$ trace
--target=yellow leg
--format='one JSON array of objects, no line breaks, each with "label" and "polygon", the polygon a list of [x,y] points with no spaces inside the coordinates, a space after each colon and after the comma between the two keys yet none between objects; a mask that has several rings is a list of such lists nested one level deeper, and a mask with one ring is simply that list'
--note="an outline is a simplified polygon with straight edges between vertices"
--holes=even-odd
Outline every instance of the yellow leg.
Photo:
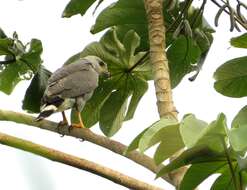
[{"label": "yellow leg", "polygon": [[85,128],[85,126],[84,126],[80,112],[77,112],[78,117],[79,121],[79,123],[78,124],[74,124],[70,125],[73,127],[80,128]]}]

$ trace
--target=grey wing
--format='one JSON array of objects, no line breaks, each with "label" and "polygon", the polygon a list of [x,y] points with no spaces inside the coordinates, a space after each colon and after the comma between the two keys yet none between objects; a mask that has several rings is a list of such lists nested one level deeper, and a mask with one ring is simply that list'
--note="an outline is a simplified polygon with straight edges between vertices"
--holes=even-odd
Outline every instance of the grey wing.
[{"label": "grey wing", "polygon": [[91,67],[88,61],[83,59],[82,59],[75,61],[75,62],[68,65],[66,65],[62,67],[55,71],[49,79],[48,81],[48,85],[50,85],[65,77],[66,77],[71,74],[77,71],[82,70],[87,70],[91,69]]},{"label": "grey wing", "polygon": [[72,98],[80,96],[89,93],[93,92],[96,87],[97,89],[98,83],[98,73],[91,69],[85,70],[87,69],[84,70],[78,70],[72,73],[68,73],[67,75],[60,79],[56,81],[55,81],[49,86],[48,87],[46,91],[46,95],[51,96],[58,96],[62,98]]}]

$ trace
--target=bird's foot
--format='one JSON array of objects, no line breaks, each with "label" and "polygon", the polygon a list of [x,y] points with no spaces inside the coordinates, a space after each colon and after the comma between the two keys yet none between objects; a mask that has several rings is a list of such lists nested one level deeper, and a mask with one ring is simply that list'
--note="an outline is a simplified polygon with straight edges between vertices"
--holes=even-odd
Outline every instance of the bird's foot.
[{"label": "bird's foot", "polygon": [[69,129],[68,127],[69,132],[74,128],[86,128],[79,123],[77,124],[71,123],[73,124],[69,125]]},{"label": "bird's foot", "polygon": [[65,131],[63,130],[65,126],[68,126],[68,122],[66,121],[60,121],[57,126],[57,128],[56,128],[58,133],[62,135],[61,136],[62,138],[65,134]]}]

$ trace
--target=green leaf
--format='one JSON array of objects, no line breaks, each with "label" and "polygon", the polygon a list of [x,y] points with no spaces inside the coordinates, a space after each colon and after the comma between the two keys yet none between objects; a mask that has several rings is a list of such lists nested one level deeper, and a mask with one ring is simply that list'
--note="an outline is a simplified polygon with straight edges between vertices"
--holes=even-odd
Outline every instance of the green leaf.
[{"label": "green leaf", "polygon": [[[139,148],[141,152],[143,152],[149,148],[163,139],[164,138],[160,135],[165,134],[166,137],[167,136],[171,135],[173,132],[173,128],[175,128],[176,124],[178,127],[178,125],[177,121],[170,119],[169,119],[164,118],[160,120],[151,125],[149,129],[145,132],[141,139],[139,143]],[[162,129],[162,133],[161,132]],[[176,138],[175,136],[174,138]]]},{"label": "green leaf", "polygon": [[226,96],[239,98],[242,97],[247,96],[247,82],[246,84],[247,76],[247,69],[246,64],[247,60],[247,56],[243,57],[241,57],[233,59],[228,61],[222,65],[215,71],[214,76],[215,80],[214,87],[216,91]]},{"label": "green leaf", "polygon": [[28,70],[27,66],[19,62],[15,62],[14,64],[10,64],[5,66],[0,72],[0,90],[5,93],[9,95],[13,90],[18,83],[22,80],[20,77],[20,70],[24,70],[22,69]]},{"label": "green leaf", "polygon": [[[194,189],[212,174],[216,173],[225,166],[228,164],[226,162],[218,161],[220,162],[215,161],[217,162],[210,162],[194,164],[189,168],[183,178],[182,182],[181,182],[179,190],[192,190]],[[227,188],[223,188],[221,189],[225,189]]]},{"label": "green leaf", "polygon": [[157,177],[160,177],[174,170],[187,165],[192,164],[198,163],[216,161],[214,160],[226,161],[226,158],[221,156],[221,155],[210,150],[204,146],[195,146],[195,147],[185,150],[185,151],[167,165],[161,168],[157,174],[156,178]]},{"label": "green leaf", "polygon": [[13,53],[10,48],[11,47],[13,46],[13,40],[8,38],[0,38],[0,55],[12,55]]},{"label": "green leaf", "polygon": [[96,33],[101,31],[109,27],[118,25],[129,24],[146,24],[147,22],[145,15],[145,11],[143,1],[139,0],[131,1],[133,0],[120,0],[115,3],[109,6],[100,13],[96,20],[96,24],[92,27],[91,31],[92,33]]},{"label": "green leaf", "polygon": [[247,33],[246,33],[244,34],[243,34],[237,37],[231,38],[230,42],[232,46],[239,48],[247,48]]},{"label": "green leaf", "polygon": [[126,108],[127,107],[128,93],[122,94],[122,92],[120,91],[116,91],[112,92],[108,99],[105,102],[100,111],[100,116],[99,121],[100,127],[102,131],[106,136],[110,137],[114,135],[120,128],[124,119]]},{"label": "green leaf", "polygon": [[234,118],[231,125],[232,128],[237,128],[242,125],[247,125],[247,106],[246,106],[242,108]]},{"label": "green leaf", "polygon": [[126,62],[127,65],[128,63],[128,66],[132,66],[134,64],[133,61],[135,60],[133,60],[135,53],[136,48],[140,45],[140,38],[138,34],[133,30],[129,30],[126,34],[123,40],[123,44],[126,50],[124,57]]},{"label": "green leaf", "polygon": [[236,152],[240,152],[245,151],[247,150],[247,140],[246,136],[247,132],[247,124],[243,125],[241,125],[237,128],[232,128],[229,133],[229,137],[230,143],[233,148]]},{"label": "green leaf", "polygon": [[16,33],[14,39],[6,38],[0,38],[0,55],[5,55],[5,58],[6,64],[2,64],[0,68],[0,90],[7,94],[11,94],[11,93],[17,84],[22,80],[27,80],[31,79],[33,74],[35,74],[40,65],[42,61],[40,57],[40,56],[42,52],[42,45],[40,40],[34,39],[31,40],[29,50],[26,50],[21,41],[18,40],[17,35]]},{"label": "green leaf", "polygon": [[194,115],[189,114],[185,116],[180,125],[180,132],[182,136],[184,142],[188,148],[189,148],[193,147],[197,145],[206,146],[211,149],[215,151],[221,152],[223,149],[222,143],[221,139],[225,137],[226,135],[226,122],[225,115],[223,114],[219,114],[218,118],[214,121],[212,122],[208,125],[206,122],[196,119]]},{"label": "green leaf", "polygon": [[171,82],[172,88],[175,88],[186,74],[194,70],[193,64],[196,64],[200,57],[201,53],[200,49],[193,39],[184,36],[180,36],[170,47],[167,51],[167,57],[169,61],[169,65],[171,78]]},{"label": "green leaf", "polygon": [[42,97],[46,88],[48,79],[50,77],[51,73],[51,72],[46,69],[42,66],[41,65],[38,71],[34,76],[28,88],[27,88],[23,102],[22,109],[25,110],[26,110],[31,113],[38,113],[40,112],[41,100]]},{"label": "green leaf", "polygon": [[65,10],[63,12],[62,17],[66,17],[68,18],[72,16],[77,14],[81,14],[81,16],[83,16],[91,5],[97,0],[70,0],[70,1],[66,6]]},{"label": "green leaf", "polygon": [[[178,127],[177,129],[174,125],[173,130],[172,130],[167,133],[163,132],[163,129],[160,133],[162,134],[162,138],[163,137],[161,142],[157,148],[154,155],[154,160],[157,165],[161,164],[164,161],[170,157],[177,152],[177,151],[182,149],[183,147],[184,149],[184,144],[180,135],[179,132]],[[170,132],[170,137],[169,135]]]},{"label": "green leaf", "polygon": [[132,119],[133,117],[140,100],[141,100],[142,96],[144,95],[148,88],[148,83],[144,80],[138,77],[136,77],[130,76],[130,81],[133,89],[134,89],[133,93],[131,97],[130,103],[129,103],[127,112],[125,117],[125,121],[128,120]]},{"label": "green leaf", "polygon": [[27,64],[30,69],[34,72],[36,72],[41,64],[42,62],[42,60],[40,56],[41,55],[43,50],[41,41],[37,39],[32,39],[30,43],[30,47],[28,51],[24,54],[23,55],[20,60],[26,64]]},{"label": "green leaf", "polygon": [[[224,189],[231,190],[236,190],[234,186],[233,179],[232,180],[232,175],[229,169],[229,166],[226,165],[223,169],[222,167],[222,172],[220,173],[222,173],[215,181],[211,187],[210,190],[220,190]],[[234,172],[236,177],[239,178],[238,172],[236,171]],[[234,165],[236,165],[235,163]]]},{"label": "green leaf", "polygon": [[199,139],[198,140],[197,145],[201,145],[206,146],[212,150],[216,152],[221,152],[224,150],[223,141],[226,136],[227,131],[226,118],[224,114],[222,113],[220,113],[215,121],[211,122],[208,127],[205,128],[200,135]]},{"label": "green leaf", "polygon": [[124,154],[125,155],[134,150],[138,148],[140,140],[144,134],[149,128],[144,129],[136,138],[135,136],[135,138],[130,144],[125,151]]},{"label": "green leaf", "polygon": [[194,146],[198,141],[200,137],[200,134],[202,134],[202,132],[208,125],[207,123],[203,121],[196,118],[193,114],[188,114],[190,115],[186,115],[181,122],[180,127],[180,131],[184,144],[185,142],[186,147],[190,148]]}]

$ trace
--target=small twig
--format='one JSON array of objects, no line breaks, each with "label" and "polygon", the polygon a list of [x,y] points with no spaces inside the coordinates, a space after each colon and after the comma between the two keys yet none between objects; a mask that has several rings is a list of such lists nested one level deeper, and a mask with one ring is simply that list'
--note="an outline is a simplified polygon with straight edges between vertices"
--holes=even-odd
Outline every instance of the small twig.
[{"label": "small twig", "polygon": [[14,59],[12,60],[10,60],[0,61],[0,65],[8,65],[13,63],[17,60]]},{"label": "small twig", "polygon": [[65,164],[76,168],[84,170],[97,175],[105,178],[125,187],[133,189],[142,190],[162,190],[162,189],[151,185],[133,178],[111,169],[100,165],[90,161],[53,149],[22,139],[15,137],[2,133],[0,133],[0,143],[9,146],[35,154],[41,156],[50,160]]},{"label": "small twig", "polygon": [[[154,163],[153,159],[148,156],[137,151],[133,151],[126,155],[124,155],[124,153],[127,148],[128,147],[124,145],[119,142],[110,139],[104,136],[98,135],[87,129],[81,129],[77,128],[72,130],[69,133],[66,126],[62,126],[60,131],[64,131],[64,135],[66,135],[70,136],[90,142],[105,148],[111,151],[127,158],[146,168],[155,173],[159,172],[159,167]],[[0,108],[0,120],[3,121],[10,121],[35,127],[36,127],[54,132],[58,133],[57,129],[58,123],[53,122],[48,120],[44,120],[40,122],[35,122],[34,119],[36,118],[29,115],[11,111],[1,110]],[[169,183],[173,185],[171,179],[166,175],[161,177]],[[162,164],[161,167],[163,167]]]}]

